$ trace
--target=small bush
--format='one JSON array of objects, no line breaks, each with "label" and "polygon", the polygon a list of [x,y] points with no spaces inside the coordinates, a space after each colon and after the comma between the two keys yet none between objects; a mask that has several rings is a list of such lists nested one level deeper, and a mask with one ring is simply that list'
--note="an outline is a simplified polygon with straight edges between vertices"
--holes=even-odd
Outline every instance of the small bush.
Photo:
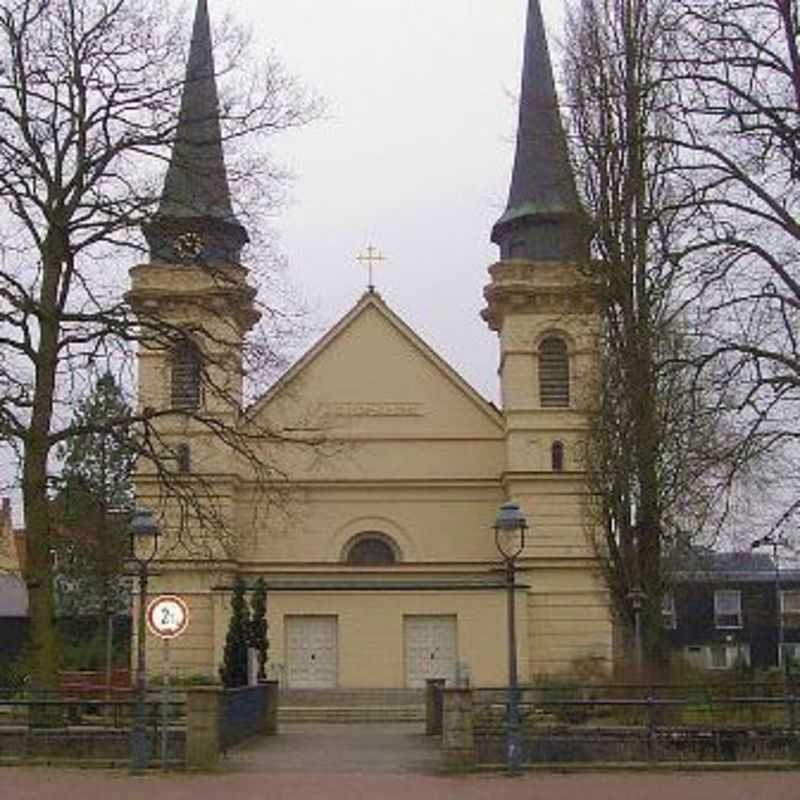
[{"label": "small bush", "polygon": [[0,697],[5,696],[11,696],[23,689],[28,682],[29,670],[26,656],[24,653],[16,658],[0,658]]},{"label": "small bush", "polygon": [[219,686],[220,682],[219,678],[213,675],[207,674],[196,673],[188,675],[182,675],[172,679],[170,684],[178,687],[209,686]]}]

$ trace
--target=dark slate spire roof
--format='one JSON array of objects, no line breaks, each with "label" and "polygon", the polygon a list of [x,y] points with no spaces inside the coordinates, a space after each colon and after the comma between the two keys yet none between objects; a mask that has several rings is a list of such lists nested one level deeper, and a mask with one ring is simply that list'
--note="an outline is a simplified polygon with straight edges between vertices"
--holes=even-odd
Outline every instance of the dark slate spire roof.
[{"label": "dark slate spire roof", "polygon": [[[157,215],[145,230],[153,259],[172,261],[190,260],[209,264],[238,262],[241,249],[248,240],[247,232],[236,217],[233,209],[224,158],[210,21],[207,0],[198,0],[177,129],[170,162]],[[193,258],[188,257],[185,249],[175,248],[175,243],[184,234],[198,234],[202,239],[202,252]]]},{"label": "dark slate spire roof", "polygon": [[507,209],[492,231],[492,241],[500,246],[502,259],[561,260],[574,259],[582,253],[581,232],[583,217],[568,156],[566,139],[562,125],[542,14],[539,0],[529,0],[516,153]]}]

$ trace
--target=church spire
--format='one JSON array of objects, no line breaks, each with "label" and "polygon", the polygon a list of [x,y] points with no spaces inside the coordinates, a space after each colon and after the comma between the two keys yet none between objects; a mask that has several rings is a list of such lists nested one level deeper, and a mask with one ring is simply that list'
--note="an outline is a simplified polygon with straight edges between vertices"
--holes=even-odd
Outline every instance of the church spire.
[{"label": "church spire", "polygon": [[144,229],[153,260],[173,262],[189,261],[209,265],[239,262],[241,250],[250,238],[233,211],[223,150],[213,49],[207,0],[198,0],[175,140],[157,215]]},{"label": "church spire", "polygon": [[501,259],[554,260],[573,260],[581,255],[585,248],[582,226],[583,217],[568,156],[566,139],[561,120],[542,14],[539,0],[529,0],[516,153],[507,210],[493,228],[491,239],[501,247]]}]

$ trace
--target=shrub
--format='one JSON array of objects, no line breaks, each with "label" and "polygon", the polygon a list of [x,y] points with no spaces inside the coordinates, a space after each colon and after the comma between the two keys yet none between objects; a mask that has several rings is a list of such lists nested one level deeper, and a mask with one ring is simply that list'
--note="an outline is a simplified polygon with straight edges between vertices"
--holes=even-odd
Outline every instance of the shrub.
[{"label": "shrub", "polygon": [[237,576],[234,585],[231,603],[231,616],[224,649],[223,662],[219,670],[221,681],[228,689],[247,685],[248,679],[248,645],[250,629],[248,609],[245,597],[246,586],[241,576]]}]

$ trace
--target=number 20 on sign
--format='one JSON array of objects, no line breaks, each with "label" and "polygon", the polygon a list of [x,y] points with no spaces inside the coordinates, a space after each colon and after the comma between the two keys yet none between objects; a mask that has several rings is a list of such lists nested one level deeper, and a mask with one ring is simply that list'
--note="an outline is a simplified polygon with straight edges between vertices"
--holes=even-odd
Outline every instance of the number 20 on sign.
[{"label": "number 20 on sign", "polygon": [[174,639],[181,635],[187,628],[189,620],[189,613],[187,605],[181,597],[174,595],[163,595],[153,599],[148,605],[146,617],[149,630],[155,635],[165,640]]}]

